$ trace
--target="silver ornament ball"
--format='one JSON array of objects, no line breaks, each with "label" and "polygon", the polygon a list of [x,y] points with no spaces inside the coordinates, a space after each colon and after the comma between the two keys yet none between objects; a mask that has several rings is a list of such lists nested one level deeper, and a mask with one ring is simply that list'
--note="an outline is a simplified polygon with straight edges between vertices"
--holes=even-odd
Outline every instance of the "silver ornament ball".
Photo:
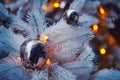
[{"label": "silver ornament ball", "polygon": [[32,69],[40,69],[45,65],[46,59],[46,53],[47,55],[44,44],[40,41],[38,40],[26,40],[21,46],[20,51],[21,59],[23,64],[25,68]]},{"label": "silver ornament ball", "polygon": [[67,10],[64,14],[63,18],[66,23],[72,25],[77,25],[78,24],[79,14],[74,10]]}]

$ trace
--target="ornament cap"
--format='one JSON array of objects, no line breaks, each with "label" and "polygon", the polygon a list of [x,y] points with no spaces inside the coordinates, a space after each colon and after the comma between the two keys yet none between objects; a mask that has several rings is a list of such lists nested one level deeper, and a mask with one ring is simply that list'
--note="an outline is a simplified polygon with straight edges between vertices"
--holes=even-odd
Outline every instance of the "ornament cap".
[{"label": "ornament cap", "polygon": [[73,10],[67,10],[64,14],[63,18],[66,23],[72,25],[73,25],[73,26],[78,24],[79,15],[77,11]]}]

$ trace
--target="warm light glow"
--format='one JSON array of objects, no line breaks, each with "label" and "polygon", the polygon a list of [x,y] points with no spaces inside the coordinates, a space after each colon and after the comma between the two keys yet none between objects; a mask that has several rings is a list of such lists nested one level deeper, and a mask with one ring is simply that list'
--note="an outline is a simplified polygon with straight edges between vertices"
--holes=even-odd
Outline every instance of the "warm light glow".
[{"label": "warm light glow", "polygon": [[40,38],[40,42],[41,41],[45,43],[48,41],[48,36],[44,35],[46,34],[41,34]]},{"label": "warm light glow", "polygon": [[11,1],[9,0],[4,1],[7,3],[8,3]]},{"label": "warm light glow", "polygon": [[104,15],[105,13],[105,11],[103,7],[100,7],[100,11],[99,9],[100,13],[100,14]]},{"label": "warm light glow", "polygon": [[101,48],[100,51],[100,52],[103,56],[106,52],[106,49],[105,48]]},{"label": "warm light glow", "polygon": [[56,8],[59,8],[60,4],[56,2],[57,3],[55,3],[52,5]]},{"label": "warm light glow", "polygon": [[17,57],[18,60],[21,61],[21,57]]},{"label": "warm light glow", "polygon": [[45,6],[44,4],[42,7],[43,10],[46,10],[47,8],[46,4]]},{"label": "warm light glow", "polygon": [[100,27],[96,24],[94,24],[93,27],[92,27],[94,32],[97,32],[99,28]]},{"label": "warm light glow", "polygon": [[49,58],[46,60],[46,64],[49,65],[51,64],[51,62]]}]

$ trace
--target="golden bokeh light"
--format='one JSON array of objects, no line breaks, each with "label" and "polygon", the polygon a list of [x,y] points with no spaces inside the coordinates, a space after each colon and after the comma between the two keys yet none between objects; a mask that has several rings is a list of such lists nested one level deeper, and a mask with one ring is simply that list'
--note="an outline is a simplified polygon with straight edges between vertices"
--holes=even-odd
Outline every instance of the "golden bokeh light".
[{"label": "golden bokeh light", "polygon": [[57,2],[56,1],[53,5],[53,7],[58,8],[60,7],[60,4]]},{"label": "golden bokeh light", "polygon": [[94,32],[98,32],[99,26],[96,24],[95,23],[92,27],[92,28]]},{"label": "golden bokeh light", "polygon": [[105,48],[101,48],[100,50],[100,54],[104,55],[106,53],[106,49]]},{"label": "golden bokeh light", "polygon": [[6,3],[9,3],[11,1],[9,0],[5,0]]},{"label": "golden bokeh light", "polygon": [[48,58],[46,61],[46,65],[50,65],[51,63],[50,59]]},{"label": "golden bokeh light", "polygon": [[101,6],[99,9],[100,14],[103,15],[105,14],[105,11],[103,7]]},{"label": "golden bokeh light", "polygon": [[17,57],[18,60],[21,61],[21,57]]},{"label": "golden bokeh light", "polygon": [[40,38],[40,42],[41,41],[45,43],[48,41],[48,36],[44,35],[46,34],[41,34]]},{"label": "golden bokeh light", "polygon": [[47,6],[45,5],[43,5],[42,8],[43,10],[47,10]]}]

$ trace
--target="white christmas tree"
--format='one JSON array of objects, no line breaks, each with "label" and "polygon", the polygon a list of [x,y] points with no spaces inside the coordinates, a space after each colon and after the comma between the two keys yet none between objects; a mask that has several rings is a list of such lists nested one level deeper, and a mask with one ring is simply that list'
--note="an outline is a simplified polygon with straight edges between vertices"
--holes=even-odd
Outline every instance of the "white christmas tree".
[{"label": "white christmas tree", "polygon": [[[8,25],[11,27],[7,30],[4,26],[6,25],[0,27],[0,52],[1,50],[0,57],[0,80],[31,80],[29,79],[36,80],[85,80],[89,79],[92,72],[96,70],[98,66],[97,59],[97,58],[92,49],[89,45],[89,41],[94,37],[93,33],[90,28],[90,27],[93,23],[97,23],[97,20],[93,17],[89,15],[84,13],[80,16],[79,15],[80,12],[85,2],[85,0],[74,0],[71,4],[69,8],[65,13],[63,18],[62,18],[56,23],[49,27],[46,27],[45,19],[45,14],[40,7],[48,1],[44,0],[34,0],[33,3],[32,9],[28,12],[27,18],[26,18],[28,23],[25,22],[20,19],[16,16],[11,13],[10,14],[1,2],[0,5],[0,21],[8,23]],[[43,43],[47,53],[47,58],[45,58],[45,59],[49,58],[50,62],[50,64],[45,64],[39,69],[32,70],[30,69],[25,69],[20,59],[20,48],[22,44],[25,41],[29,39],[37,39],[40,34],[40,41]],[[26,37],[23,36],[19,34],[16,34],[12,31],[14,27],[20,30],[24,30],[26,33]],[[44,38],[42,37],[45,37],[49,40],[44,42]],[[5,53],[9,53],[9,55],[7,54]],[[95,80],[98,78],[94,78]]]}]

